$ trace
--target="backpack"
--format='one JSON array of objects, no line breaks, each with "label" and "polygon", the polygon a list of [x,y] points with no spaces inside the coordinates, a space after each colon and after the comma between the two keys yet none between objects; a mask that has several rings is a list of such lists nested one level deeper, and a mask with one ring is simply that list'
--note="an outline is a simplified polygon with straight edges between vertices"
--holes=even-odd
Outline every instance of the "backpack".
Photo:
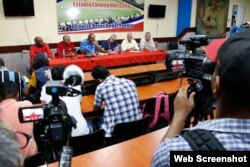
[{"label": "backpack", "polygon": [[168,124],[170,123],[170,119],[169,104],[169,95],[168,95],[164,93],[159,93],[153,97],[145,102],[142,106],[141,109],[142,112],[144,117],[150,117],[152,118],[152,122],[149,124],[149,128],[153,128],[157,123],[160,117],[166,120]]}]

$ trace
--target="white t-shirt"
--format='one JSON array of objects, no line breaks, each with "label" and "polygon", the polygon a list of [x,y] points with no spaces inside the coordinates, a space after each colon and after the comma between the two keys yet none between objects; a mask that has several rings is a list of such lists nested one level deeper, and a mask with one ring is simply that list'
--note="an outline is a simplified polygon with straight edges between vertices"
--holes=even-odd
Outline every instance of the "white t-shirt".
[{"label": "white t-shirt", "polygon": [[127,42],[129,41],[126,39],[122,41],[121,49],[124,51],[126,51],[128,49],[134,48],[135,50],[139,50],[139,48],[137,42],[133,39],[132,38],[131,42]]},{"label": "white t-shirt", "polygon": [[[68,112],[69,115],[74,117],[75,118],[77,122],[77,126],[75,130],[73,127],[72,132],[72,137],[79,136],[81,136],[89,133],[89,129],[86,121],[82,114],[81,109],[81,103],[82,97],[83,96],[79,95],[75,97],[64,96],[59,98],[65,102]],[[51,95],[46,94],[46,90],[44,85],[42,88],[40,100],[48,104],[52,99]],[[74,89],[79,90],[81,90],[80,84],[79,86],[74,87]]]}]

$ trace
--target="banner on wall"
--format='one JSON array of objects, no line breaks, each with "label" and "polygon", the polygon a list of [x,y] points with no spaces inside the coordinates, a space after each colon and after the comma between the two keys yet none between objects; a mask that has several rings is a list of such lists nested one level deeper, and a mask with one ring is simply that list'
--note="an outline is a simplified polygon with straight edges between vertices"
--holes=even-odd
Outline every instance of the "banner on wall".
[{"label": "banner on wall", "polygon": [[61,34],[65,33],[92,32],[115,32],[138,31],[143,31],[144,17],[144,0],[57,0],[57,9],[58,31]]},{"label": "banner on wall", "polygon": [[211,38],[214,38],[225,37],[226,33],[227,20],[228,16],[229,0],[199,0],[197,3],[197,9],[196,28],[196,34],[202,35],[206,35]]}]

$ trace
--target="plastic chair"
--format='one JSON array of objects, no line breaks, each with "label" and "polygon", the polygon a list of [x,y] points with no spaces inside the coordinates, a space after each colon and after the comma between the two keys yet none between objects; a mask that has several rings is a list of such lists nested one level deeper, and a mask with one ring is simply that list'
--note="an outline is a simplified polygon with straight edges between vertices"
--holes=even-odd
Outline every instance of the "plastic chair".
[{"label": "plastic chair", "polygon": [[73,156],[75,156],[87,153],[98,149],[102,147],[104,143],[105,133],[106,132],[102,129],[100,130],[98,130],[90,134],[85,135],[76,137],[72,137],[70,142],[70,146],[73,147]]},{"label": "plastic chair", "polygon": [[115,125],[112,138],[113,143],[117,143],[131,139],[142,135],[146,134],[148,130],[148,126],[150,121],[150,118],[147,117],[140,120],[134,121],[132,122],[120,123],[116,125]]}]

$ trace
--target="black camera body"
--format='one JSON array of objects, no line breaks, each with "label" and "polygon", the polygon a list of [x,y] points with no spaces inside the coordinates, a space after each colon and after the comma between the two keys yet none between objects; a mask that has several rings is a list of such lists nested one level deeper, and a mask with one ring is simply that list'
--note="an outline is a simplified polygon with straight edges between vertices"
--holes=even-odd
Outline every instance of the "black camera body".
[{"label": "black camera body", "polygon": [[41,106],[35,106],[29,107],[19,108],[19,119],[21,123],[34,122],[34,133],[37,144],[42,147],[38,148],[39,151],[47,153],[49,149],[54,148],[58,149],[60,153],[61,148],[67,141],[71,133],[72,127],[76,128],[76,120],[71,116],[67,112],[67,108],[65,103],[61,100],[60,100],[59,96],[78,96],[81,92],[71,87],[67,86],[61,81],[48,81],[45,86],[47,94],[52,96],[52,101],[48,104]]},{"label": "black camera body", "polygon": [[210,60],[207,57],[204,53],[198,53],[197,48],[201,46],[205,46],[209,43],[207,38],[203,36],[196,36],[184,41],[178,42],[186,46],[186,50],[172,50],[168,51],[165,62],[168,72],[174,73],[179,76],[180,75],[183,77],[187,77],[189,85],[187,92],[188,97],[193,92],[196,92],[195,99],[195,111],[205,115],[209,112],[213,110],[214,99],[212,94],[211,87],[211,82],[213,73],[215,68],[215,64]]}]

